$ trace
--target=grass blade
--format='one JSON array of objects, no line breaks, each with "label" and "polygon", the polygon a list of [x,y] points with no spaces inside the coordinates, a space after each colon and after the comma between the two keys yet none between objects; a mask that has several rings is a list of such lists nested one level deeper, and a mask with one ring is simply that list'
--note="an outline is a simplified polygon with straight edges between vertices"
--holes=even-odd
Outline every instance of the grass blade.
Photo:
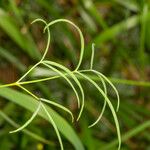
[{"label": "grass blade", "polygon": [[135,26],[139,23],[139,19],[140,20],[138,15],[134,15],[136,16],[133,16],[127,19],[126,20],[114,25],[111,27],[110,27],[106,30],[99,34],[87,45],[85,53],[85,58],[89,57],[90,53],[89,53],[91,46],[92,43],[94,43],[98,46],[96,47],[100,47],[101,43],[103,43],[115,37],[120,33],[123,31],[127,30]]},{"label": "grass blade", "polygon": [[[150,128],[150,121],[149,120],[141,124],[133,129],[129,131],[123,135],[122,136],[122,142],[124,142],[133,137],[147,128]],[[117,145],[118,141],[117,143],[117,139],[111,142],[112,143],[105,145],[107,146],[104,146],[98,150],[104,149],[102,150],[109,150],[113,148]]]},{"label": "grass blade", "polygon": [[29,34],[25,35],[24,35],[20,32],[19,28],[15,22],[12,18],[12,17],[8,15],[5,11],[0,8],[0,26],[12,39],[13,40],[20,46],[22,50],[27,53],[30,57],[34,59],[39,60],[39,59],[41,55],[39,51],[37,49],[36,45],[35,45],[33,40]]},{"label": "grass blade", "polygon": [[[84,148],[79,138],[75,132],[69,124],[59,115],[54,110],[49,107],[45,105],[46,108],[49,113],[50,113],[58,128],[61,132],[72,144],[76,150],[84,150]],[[12,89],[8,88],[2,88],[4,89],[0,89],[0,96],[5,98],[14,103],[15,103],[24,108],[31,111],[32,113],[37,108],[38,102],[39,101],[35,101],[35,99],[30,96],[27,95]],[[43,118],[47,120],[49,120],[49,119],[45,114],[45,113],[41,111],[40,110],[38,114]]]},{"label": "grass blade", "polygon": [[18,57],[16,57],[9,52],[7,52],[9,51],[1,47],[0,48],[0,53],[1,57],[5,58],[7,60],[11,63],[15,65],[16,67],[17,68],[21,71],[25,71],[26,67],[16,58]]},{"label": "grass blade", "polygon": [[[26,129],[25,129],[23,130],[22,131],[22,132],[37,140],[44,143],[49,145],[54,146],[54,143],[45,139],[42,137]],[[6,120],[9,124],[17,128],[20,126],[16,123],[3,112],[0,110],[0,116]]]}]

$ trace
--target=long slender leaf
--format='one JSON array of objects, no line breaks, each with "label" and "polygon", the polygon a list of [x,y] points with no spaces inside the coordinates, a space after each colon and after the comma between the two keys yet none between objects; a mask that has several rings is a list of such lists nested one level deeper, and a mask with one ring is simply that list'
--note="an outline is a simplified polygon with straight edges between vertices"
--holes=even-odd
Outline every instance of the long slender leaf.
[{"label": "long slender leaf", "polygon": [[[122,136],[122,142],[124,142],[130,138],[136,135],[141,132],[147,128],[150,128],[150,121],[147,121],[141,124],[135,128],[134,128],[126,133]],[[109,150],[113,148],[117,145],[118,141],[117,139],[113,141],[107,145],[99,149],[100,150]]]},{"label": "long slender leaf", "polygon": [[[53,118],[55,122],[56,123],[58,128],[63,135],[70,141],[76,150],[84,150],[84,148],[79,138],[71,126],[59,115],[54,110],[49,107],[45,105],[46,108]],[[1,88],[0,91],[0,96],[5,98],[17,104],[22,107],[33,112],[37,107],[38,103],[35,99],[30,96],[27,95],[19,92],[12,89],[6,88]],[[41,112],[40,110],[39,114],[41,117],[49,121],[49,119],[42,110]]]},{"label": "long slender leaf", "polygon": [[78,86],[81,92],[82,98],[82,103],[81,107],[77,120],[79,120],[83,111],[84,107],[84,99],[85,95],[84,97],[84,91],[79,81],[75,75],[74,75],[72,71],[71,71],[66,67],[62,65],[55,62],[49,61],[43,61],[43,62],[57,67],[61,69],[67,73],[75,82]]},{"label": "long slender leaf", "polygon": [[18,58],[14,56],[9,52],[7,52],[9,51],[5,49],[0,47],[0,53],[1,57],[3,57],[16,66],[19,70],[23,71],[27,68],[17,59]]},{"label": "long slender leaf", "polygon": [[5,11],[0,8],[0,26],[12,39],[13,40],[21,47],[21,49],[25,51],[31,58],[36,59],[38,60],[40,57],[41,56],[39,51],[37,50],[36,45],[35,45],[33,40],[29,34],[22,34],[15,22],[12,18],[12,17],[8,15]]},{"label": "long slender leaf", "polygon": [[[25,128],[22,132],[30,136],[30,137],[34,137],[33,138],[42,142],[46,144],[48,144],[52,146],[54,146],[54,143],[52,141],[48,140],[45,139],[37,134],[30,131],[26,129]],[[9,124],[17,128],[20,126],[15,122],[8,116],[2,111],[0,109],[0,116],[6,120]]]}]

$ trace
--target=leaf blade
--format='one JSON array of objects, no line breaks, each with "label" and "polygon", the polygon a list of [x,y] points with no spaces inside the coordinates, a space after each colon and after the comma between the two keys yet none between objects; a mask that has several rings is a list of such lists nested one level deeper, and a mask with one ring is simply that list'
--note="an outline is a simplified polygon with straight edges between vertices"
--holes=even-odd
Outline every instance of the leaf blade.
[{"label": "leaf blade", "polygon": [[[76,150],[84,150],[84,148],[79,138],[76,134],[74,130],[72,128],[66,121],[65,119],[64,119],[59,115],[54,110],[49,107],[45,105],[45,106],[48,111],[52,116],[57,125],[57,126],[60,131],[72,144]],[[32,111],[33,112],[36,108],[38,104],[38,101],[35,101],[32,97],[9,88],[1,88],[0,91],[0,96],[9,100],[23,107],[28,110]],[[47,116],[45,116],[45,113],[41,111],[40,110],[39,114],[41,117],[49,121]]]}]

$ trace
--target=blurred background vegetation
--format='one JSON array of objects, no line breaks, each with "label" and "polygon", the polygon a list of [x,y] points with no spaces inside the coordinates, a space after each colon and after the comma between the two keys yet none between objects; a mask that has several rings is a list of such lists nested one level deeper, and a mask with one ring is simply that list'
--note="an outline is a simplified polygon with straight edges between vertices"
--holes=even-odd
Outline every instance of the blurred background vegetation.
[{"label": "blurred background vegetation", "polygon": [[[65,18],[70,20],[80,27],[84,35],[86,44],[84,58],[81,69],[85,69],[89,67],[89,62],[91,54],[91,44],[96,43],[95,50],[94,68],[106,75],[114,83],[118,90],[120,95],[121,101],[119,112],[117,113],[120,124],[122,137],[122,150],[150,150],[150,58],[150,0],[143,0],[0,0],[0,80],[1,84],[15,82],[27,69],[39,60],[46,44],[47,35],[43,33],[43,28],[42,24],[35,24],[31,25],[32,21],[37,18],[43,18],[48,22],[60,18]],[[35,133],[48,140],[48,144],[44,141],[35,139],[28,134],[22,132],[14,134],[7,133],[14,128],[15,124],[13,120],[20,125],[32,115],[29,111],[0,96],[0,150],[56,150],[60,149],[57,138],[53,129],[49,123],[38,116],[27,129]],[[81,82],[85,88],[86,98],[86,107],[80,121],[71,125],[87,150],[115,150],[117,145],[117,136],[112,116],[108,108],[105,112],[101,122],[91,129],[86,127],[97,118],[101,110],[103,103],[102,97],[99,96],[96,90],[84,81]],[[67,24],[62,23],[56,25],[51,28],[52,39],[47,58],[63,64],[69,68],[74,69],[77,63],[80,50],[80,45],[79,36],[75,29],[71,26]],[[75,97],[67,84],[62,80],[52,81],[26,86],[32,91],[39,95],[49,99],[54,98],[60,103],[64,105],[77,115],[77,105],[74,101]],[[53,72],[48,72],[39,68],[28,78],[47,76]],[[62,135],[65,149],[70,150],[74,149],[71,143]],[[114,92],[109,88],[108,93],[113,104],[116,106],[116,98]],[[61,115],[69,121],[65,113],[58,111]],[[93,79],[98,82],[97,78],[93,75]],[[20,89],[13,88],[15,91]]]}]

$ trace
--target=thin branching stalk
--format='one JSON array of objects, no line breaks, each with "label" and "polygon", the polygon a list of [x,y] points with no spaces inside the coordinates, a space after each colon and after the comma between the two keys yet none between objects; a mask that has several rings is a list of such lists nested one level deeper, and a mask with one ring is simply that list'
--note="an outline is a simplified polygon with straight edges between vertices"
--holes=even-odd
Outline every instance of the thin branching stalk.
[{"label": "thin branching stalk", "polygon": [[110,108],[111,111],[114,118],[114,119],[116,126],[118,137],[119,147],[118,145],[118,150],[120,150],[121,142],[121,137],[119,124],[116,113],[113,106],[111,102],[107,96],[99,86],[96,82],[91,79],[86,75],[82,74],[84,73],[79,73],[79,72],[77,73],[86,79],[92,84],[96,87],[96,88],[101,94],[105,99],[107,103]]},{"label": "thin branching stalk", "polygon": [[[90,128],[96,125],[101,119],[103,115],[106,108],[106,104],[107,104],[106,100],[104,100],[104,104],[103,105],[102,110],[99,116],[95,122],[88,126],[88,128]],[[100,79],[102,83],[104,90],[105,95],[107,96],[107,88],[105,83],[101,76],[98,75],[98,76]]]},{"label": "thin branching stalk", "polygon": [[55,102],[42,98],[40,98],[40,100],[47,103],[55,106],[67,112],[71,115],[72,121],[73,123],[74,121],[74,117],[71,111],[65,107]]},{"label": "thin branching stalk", "polygon": [[[44,111],[49,120],[53,126],[57,136],[60,144],[61,150],[64,150],[63,144],[57,125],[53,119],[51,115],[47,110],[46,106],[43,104],[46,103],[52,105],[58,108],[63,110],[69,114],[71,115],[72,121],[73,122],[74,121],[74,117],[71,111],[67,108],[51,100],[49,100],[45,98],[41,98],[37,96],[22,85],[31,84],[32,84],[40,82],[48,81],[60,78],[64,78],[66,82],[70,85],[76,96],[79,110],[79,114],[77,118],[77,122],[79,120],[83,112],[85,103],[85,97],[84,90],[80,82],[80,78],[84,79],[92,84],[99,92],[104,98],[104,102],[101,113],[100,114],[96,121],[90,125],[89,124],[89,128],[92,127],[98,123],[102,117],[106,108],[106,104],[108,104],[113,116],[117,131],[119,146],[118,145],[118,150],[120,150],[121,144],[121,138],[119,124],[117,116],[113,106],[109,98],[108,99],[107,91],[106,82],[111,86],[116,94],[118,103],[117,104],[117,111],[118,111],[120,103],[119,93],[115,87],[107,77],[101,73],[96,70],[93,69],[94,55],[94,50],[95,44],[92,44],[92,51],[91,56],[90,65],[89,69],[81,70],[79,70],[80,67],[83,59],[84,51],[84,40],[83,35],[79,27],[72,22],[66,19],[59,19],[52,21],[48,23],[42,19],[37,19],[32,22],[32,24],[36,22],[40,22],[44,23],[45,26],[43,32],[47,31],[48,36],[47,39],[47,43],[42,58],[34,65],[21,77],[15,82],[10,84],[0,85],[0,88],[16,86],[20,87],[20,88],[31,96],[36,100],[38,100],[38,105],[36,109],[29,120],[26,121],[22,126],[17,129],[13,131],[10,131],[10,133],[15,133],[22,130],[29,125],[38,114],[41,109]],[[74,27],[78,32],[80,37],[81,48],[80,51],[80,55],[78,63],[76,67],[73,71],[69,69],[63,65],[59,64],[59,63],[48,60],[45,60],[50,44],[50,27],[55,24],[58,23],[62,23],[60,22],[68,23]],[[28,81],[24,81],[28,74],[41,64],[45,66],[47,68],[53,71],[59,75],[56,75],[52,76],[34,80]],[[103,88],[103,90],[91,77],[83,73],[91,73],[97,75],[102,84]]]},{"label": "thin branching stalk", "polygon": [[67,76],[65,76],[62,72],[57,69],[53,67],[48,63],[46,63],[45,61],[41,63],[44,65],[55,72],[56,72],[68,82],[72,88],[75,93],[76,97],[77,97],[78,107],[79,109],[80,107],[80,100],[79,95],[76,89],[72,83]]},{"label": "thin branching stalk", "polygon": [[79,72],[77,71],[71,71],[67,68],[62,65],[59,64],[55,62],[49,61],[43,61],[43,64],[46,64],[44,65],[49,64],[55,66],[61,69],[67,73],[75,82],[78,86],[81,92],[82,98],[82,104],[77,120],[79,120],[79,118],[80,118],[84,108],[84,99],[85,95],[84,97],[84,91],[81,84],[77,78],[74,74],[74,72]]},{"label": "thin branching stalk", "polygon": [[47,24],[49,25],[45,25],[47,26],[43,29],[45,30],[52,25],[56,23],[63,22],[69,23],[70,24],[76,28],[79,33],[80,37],[81,48],[80,51],[80,56],[79,61],[75,70],[75,71],[79,70],[79,68],[81,64],[83,59],[84,49],[84,38],[82,33],[80,29],[77,25],[70,21],[66,19],[58,19],[53,21],[49,23]]}]

